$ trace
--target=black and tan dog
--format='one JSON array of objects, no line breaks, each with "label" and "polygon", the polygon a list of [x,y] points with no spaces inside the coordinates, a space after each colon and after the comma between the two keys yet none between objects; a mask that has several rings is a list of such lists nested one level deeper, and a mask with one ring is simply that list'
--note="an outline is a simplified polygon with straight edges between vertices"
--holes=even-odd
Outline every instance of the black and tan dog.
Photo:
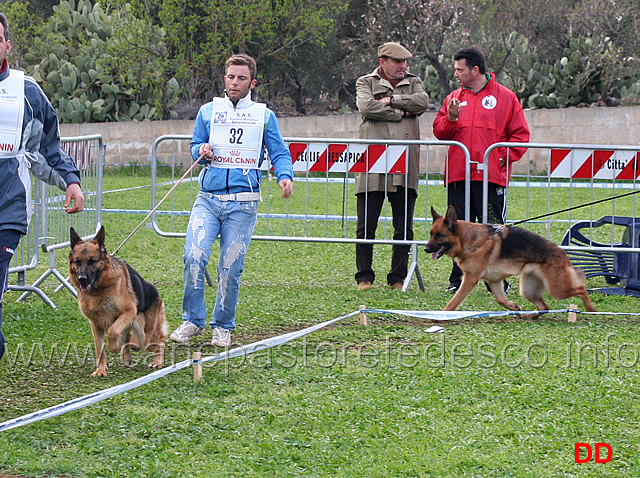
[{"label": "black and tan dog", "polygon": [[545,290],[556,299],[562,300],[572,297],[580,297],[588,311],[596,311],[586,289],[586,277],[582,270],[577,270],[573,268],[566,253],[550,241],[536,234],[521,228],[509,226],[480,224],[458,220],[454,206],[449,206],[446,217],[440,216],[432,206],[431,211],[433,219],[430,238],[424,250],[432,255],[433,259],[437,259],[446,254],[454,259],[463,272],[463,280],[459,289],[443,310],[450,311],[455,310],[471,292],[478,281],[483,280],[487,282],[498,303],[510,310],[523,310],[507,298],[502,281],[509,276],[520,275],[520,294],[535,305],[538,310],[550,310],[542,297]]},{"label": "black and tan dog", "polygon": [[78,302],[80,310],[90,321],[95,344],[97,370],[91,376],[107,376],[107,367],[104,340],[106,334],[109,352],[116,353],[120,352],[125,365],[131,365],[131,348],[140,348],[154,352],[154,358],[149,367],[154,368],[161,367],[164,359],[165,339],[167,332],[167,324],[161,299],[156,287],[146,281],[127,263],[108,254],[105,245],[105,233],[103,225],[94,239],[87,242],[83,241],[73,228],[70,229],[70,238],[71,252],[69,256],[69,272],[71,281],[78,291]]}]

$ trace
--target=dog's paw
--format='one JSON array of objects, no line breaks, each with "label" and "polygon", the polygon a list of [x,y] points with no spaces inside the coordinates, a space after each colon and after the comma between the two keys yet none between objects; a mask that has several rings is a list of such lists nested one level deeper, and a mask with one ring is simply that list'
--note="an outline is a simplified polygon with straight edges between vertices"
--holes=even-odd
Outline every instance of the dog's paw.
[{"label": "dog's paw", "polygon": [[162,361],[157,361],[155,360],[147,366],[152,369],[157,369],[161,368],[163,364]]},{"label": "dog's paw", "polygon": [[105,367],[104,369],[98,368],[93,372],[91,376],[94,377],[106,377],[107,375],[107,370]]},{"label": "dog's paw", "polygon": [[521,311],[522,309],[522,308],[513,302],[509,301],[507,307],[509,310],[514,311]]}]

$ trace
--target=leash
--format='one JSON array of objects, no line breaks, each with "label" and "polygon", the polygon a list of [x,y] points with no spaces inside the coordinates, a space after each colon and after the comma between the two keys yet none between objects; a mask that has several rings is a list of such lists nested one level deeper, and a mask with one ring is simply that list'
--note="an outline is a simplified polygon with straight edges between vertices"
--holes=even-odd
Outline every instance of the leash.
[{"label": "leash", "polygon": [[543,218],[566,212],[585,207],[621,198],[635,194],[640,193],[640,189],[632,192],[626,193],[616,196],[609,198],[598,200],[588,203],[564,209],[530,218],[525,219],[508,224],[509,226],[513,226],[534,220]]},{"label": "leash", "polygon": [[138,225],[128,236],[112,253],[114,256],[122,247],[137,231],[146,221],[158,208],[176,188],[186,177],[195,167],[204,156],[203,153],[191,166],[156,205]]}]

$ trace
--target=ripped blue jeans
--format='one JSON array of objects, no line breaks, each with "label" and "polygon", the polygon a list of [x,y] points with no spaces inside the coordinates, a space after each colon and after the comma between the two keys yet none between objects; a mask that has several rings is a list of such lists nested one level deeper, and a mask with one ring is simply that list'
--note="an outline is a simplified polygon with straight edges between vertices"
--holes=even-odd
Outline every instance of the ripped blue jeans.
[{"label": "ripped blue jeans", "polygon": [[207,312],[204,299],[205,281],[205,268],[209,261],[212,246],[216,238],[220,235],[220,254],[217,267],[218,288],[211,326],[233,330],[235,326],[235,314],[246,253],[256,224],[258,201],[221,201],[208,193],[200,192],[195,200],[191,213],[187,231],[184,257],[184,273],[183,320],[187,320],[199,327],[205,327]]}]

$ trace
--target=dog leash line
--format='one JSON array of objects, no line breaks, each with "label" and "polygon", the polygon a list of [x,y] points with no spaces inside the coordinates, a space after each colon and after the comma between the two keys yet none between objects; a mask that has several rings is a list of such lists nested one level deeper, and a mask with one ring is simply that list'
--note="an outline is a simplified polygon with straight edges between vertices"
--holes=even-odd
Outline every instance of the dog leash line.
[{"label": "dog leash line", "polygon": [[138,225],[128,236],[112,253],[114,256],[122,247],[137,231],[158,208],[177,187],[191,172],[204,156],[204,152],[191,166],[156,205]]},{"label": "dog leash line", "polygon": [[588,203],[564,209],[530,218],[525,219],[508,224],[509,226],[513,226],[534,220],[552,216],[558,214],[585,207],[621,198],[635,194],[639,193],[640,190],[633,191],[609,198],[606,198]]}]

